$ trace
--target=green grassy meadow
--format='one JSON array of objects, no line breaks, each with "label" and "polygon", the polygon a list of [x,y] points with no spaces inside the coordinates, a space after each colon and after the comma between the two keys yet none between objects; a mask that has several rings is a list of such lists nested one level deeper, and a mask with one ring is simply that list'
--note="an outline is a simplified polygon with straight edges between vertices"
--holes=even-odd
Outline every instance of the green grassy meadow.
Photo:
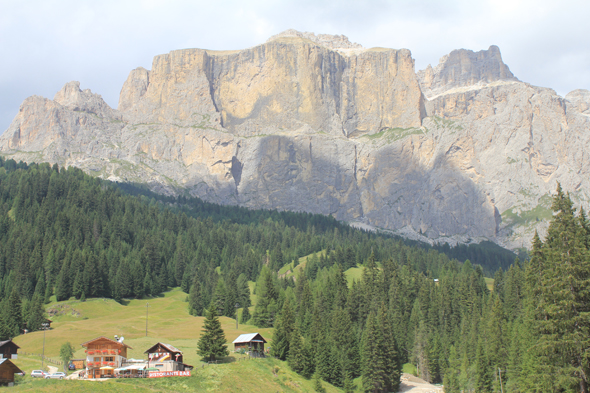
[{"label": "green grassy meadow", "polygon": [[[273,391],[298,392],[313,391],[312,382],[305,379],[290,370],[286,363],[273,359],[248,360],[247,356],[232,353],[222,364],[206,365],[196,353],[198,340],[201,333],[204,317],[193,317],[188,314],[185,294],[176,287],[159,298],[125,300],[120,304],[111,299],[89,299],[85,302],[74,300],[48,304],[47,309],[59,307],[61,315],[52,316],[52,329],[45,332],[45,356],[59,361],[59,351],[62,344],[69,341],[76,349],[74,358],[85,358],[85,353],[80,344],[100,336],[113,338],[115,334],[126,337],[124,342],[133,348],[128,353],[129,358],[145,359],[144,351],[158,342],[168,343],[183,351],[185,363],[195,366],[191,377],[107,381],[103,383],[91,381],[47,380],[32,379],[27,375],[10,391],[74,392],[97,391],[199,391]],[[29,375],[32,369],[41,369],[41,360],[39,356],[25,354],[41,354],[43,349],[43,332],[35,332],[15,337],[14,342],[21,347],[18,359],[13,362]],[[241,325],[236,329],[235,319],[219,317],[231,351],[232,341],[240,334],[258,332],[270,343],[272,338],[272,329],[261,329],[251,325]],[[146,303],[149,303],[148,336],[146,337]],[[329,391],[340,391],[330,385],[324,384]],[[252,299],[255,305],[257,296],[253,295]],[[278,367],[278,373],[273,372]]]},{"label": "green grassy meadow", "polygon": [[[56,380],[43,380],[26,377],[9,391],[22,392],[71,392],[75,393],[98,392],[190,392],[198,391],[203,392],[313,392],[313,381],[305,379],[290,370],[285,363],[272,358],[267,359],[243,360],[222,364],[201,366],[193,371],[191,377],[168,378],[100,381]],[[340,390],[324,382],[322,382],[327,392],[339,392]]]}]

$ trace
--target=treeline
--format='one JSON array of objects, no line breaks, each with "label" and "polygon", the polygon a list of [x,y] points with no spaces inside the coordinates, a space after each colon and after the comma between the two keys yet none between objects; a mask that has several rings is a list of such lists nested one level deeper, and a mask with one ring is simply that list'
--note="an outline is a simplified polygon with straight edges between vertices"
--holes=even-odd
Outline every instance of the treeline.
[{"label": "treeline", "polygon": [[[408,263],[403,247],[382,259],[371,256],[365,262],[362,278],[347,287],[342,264],[336,261],[317,270],[303,269],[296,281],[278,279],[270,272],[264,271],[256,286],[258,300],[251,322],[259,326],[274,326],[273,354],[288,361],[292,369],[307,377],[315,373],[321,378],[352,392],[350,380],[361,375],[363,391],[380,392],[395,391],[399,378],[399,366],[407,361],[416,365],[419,376],[433,383],[444,383],[446,392],[588,392],[590,334],[590,225],[583,210],[578,215],[569,197],[559,187],[553,202],[554,217],[544,243],[535,235],[531,260],[521,263],[517,258],[507,271],[500,269],[496,272],[493,291],[487,289],[481,267],[473,267],[469,261],[463,264],[432,252],[415,252],[412,263]],[[276,317],[272,319],[272,310],[276,310]]]},{"label": "treeline", "polygon": [[[447,243],[433,246],[434,249],[445,254],[451,258],[463,262],[467,260],[475,261],[483,267],[485,275],[491,277],[500,268],[506,270],[510,268],[517,255],[511,251],[489,241],[484,241],[477,244],[458,244],[452,247]],[[528,254],[521,250],[517,256],[522,260],[528,259]]]}]

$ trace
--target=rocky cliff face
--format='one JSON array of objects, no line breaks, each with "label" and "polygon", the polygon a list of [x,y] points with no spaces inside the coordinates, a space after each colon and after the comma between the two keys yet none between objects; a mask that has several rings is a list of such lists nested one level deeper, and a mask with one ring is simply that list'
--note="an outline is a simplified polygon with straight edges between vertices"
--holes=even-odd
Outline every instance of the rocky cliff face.
[{"label": "rocky cliff face", "polygon": [[558,181],[585,207],[588,203],[590,162],[583,147],[588,146],[590,125],[588,91],[575,91],[562,98],[549,89],[538,88],[518,81],[502,61],[497,46],[481,52],[458,50],[442,58],[438,66],[416,73],[410,51],[377,48],[365,49],[343,37],[288,31],[259,46],[239,51],[224,52],[195,49],[179,50],[155,57],[151,70],[133,69],[122,89],[117,111],[108,107],[101,98],[71,81],[51,100],[38,97],[27,98],[9,129],[0,138],[0,153],[18,159],[78,166],[94,175],[115,180],[146,182],[157,191],[171,193],[187,192],[211,201],[251,207],[309,211],[392,230],[411,236],[425,235],[430,240],[462,240],[487,238],[510,247],[527,246],[536,227],[542,231],[550,217],[550,195]]}]

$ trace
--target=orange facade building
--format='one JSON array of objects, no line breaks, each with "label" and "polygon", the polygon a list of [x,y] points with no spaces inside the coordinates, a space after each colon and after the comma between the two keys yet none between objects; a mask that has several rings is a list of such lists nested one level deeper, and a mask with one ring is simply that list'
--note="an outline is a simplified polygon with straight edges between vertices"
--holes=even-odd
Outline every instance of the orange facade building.
[{"label": "orange facade building", "polygon": [[133,349],[122,342],[122,339],[118,341],[102,336],[82,344],[81,344],[86,350],[86,373],[88,378],[105,378],[114,377],[114,369],[120,367],[127,359],[127,349]]}]

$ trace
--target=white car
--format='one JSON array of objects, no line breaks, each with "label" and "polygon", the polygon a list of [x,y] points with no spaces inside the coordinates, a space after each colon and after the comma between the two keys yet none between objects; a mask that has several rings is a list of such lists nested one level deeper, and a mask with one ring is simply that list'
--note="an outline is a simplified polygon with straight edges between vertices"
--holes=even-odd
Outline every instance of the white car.
[{"label": "white car", "polygon": [[39,377],[43,378],[47,375],[44,371],[40,370],[33,370],[30,375],[32,376],[30,377]]},{"label": "white car", "polygon": [[64,379],[66,376],[67,375],[63,372],[58,372],[54,373],[45,375],[44,379]]}]

